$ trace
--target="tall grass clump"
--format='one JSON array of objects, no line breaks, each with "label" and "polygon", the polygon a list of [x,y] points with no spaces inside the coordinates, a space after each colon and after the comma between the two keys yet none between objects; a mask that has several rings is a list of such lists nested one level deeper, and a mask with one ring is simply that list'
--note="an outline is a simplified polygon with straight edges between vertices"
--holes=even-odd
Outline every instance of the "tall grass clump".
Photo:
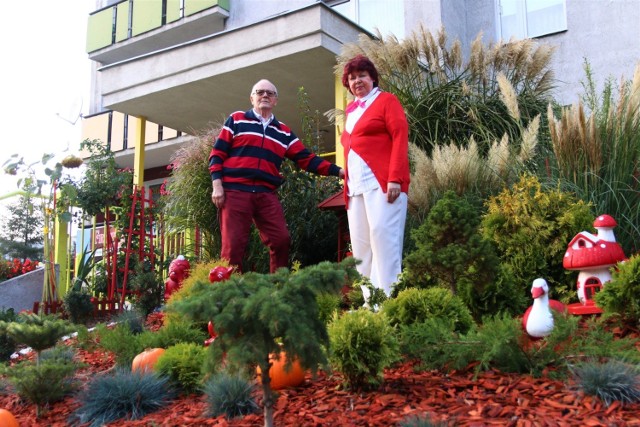
[{"label": "tall grass clump", "polygon": [[[208,169],[208,159],[214,142],[221,129],[221,124],[205,130],[198,134],[191,140],[182,144],[180,148],[174,153],[171,159],[172,170],[170,179],[166,187],[167,193],[161,197],[162,210],[164,217],[164,223],[168,233],[178,233],[197,228],[202,232],[204,252],[211,257],[219,252],[220,244],[219,239],[220,233],[217,210],[211,199],[211,179]],[[180,254],[171,254],[175,256]]]},{"label": "tall grass clump", "polygon": [[[395,94],[404,106],[409,124],[410,154],[412,165],[411,190],[411,212],[421,218],[447,190],[454,190],[457,194],[474,193],[482,197],[493,194],[514,181],[523,170],[535,168],[539,130],[545,128],[543,113],[550,99],[553,86],[553,74],[550,68],[552,48],[544,44],[537,44],[531,39],[484,45],[480,35],[473,41],[468,60],[464,60],[459,40],[450,42],[442,28],[436,35],[421,28],[400,42],[394,36],[372,40],[362,35],[358,43],[346,45],[338,58],[336,73],[341,73],[345,62],[357,54],[365,54],[375,63],[380,75],[380,88]],[[330,113],[338,120],[342,115],[335,111]]]},{"label": "tall grass clump", "polygon": [[616,237],[627,255],[640,249],[640,184],[638,180],[638,163],[640,159],[640,64],[636,68],[632,81],[623,79],[617,84],[611,79],[607,80],[601,93],[597,93],[593,75],[589,63],[585,62],[586,81],[583,85],[586,90],[579,103],[562,109],[557,119],[550,106],[548,110],[549,129],[556,161],[554,172],[568,190],[574,191],[580,198],[593,204],[597,214],[611,214],[619,224],[616,230]]}]

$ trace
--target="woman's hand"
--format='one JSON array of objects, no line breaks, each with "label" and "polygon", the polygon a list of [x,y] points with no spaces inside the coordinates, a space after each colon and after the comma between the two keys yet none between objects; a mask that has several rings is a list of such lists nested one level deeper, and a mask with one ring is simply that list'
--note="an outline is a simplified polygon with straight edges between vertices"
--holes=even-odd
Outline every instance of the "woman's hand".
[{"label": "woman's hand", "polygon": [[387,186],[387,199],[389,203],[392,203],[400,196],[401,192],[401,185],[398,183],[393,182],[389,182]]}]

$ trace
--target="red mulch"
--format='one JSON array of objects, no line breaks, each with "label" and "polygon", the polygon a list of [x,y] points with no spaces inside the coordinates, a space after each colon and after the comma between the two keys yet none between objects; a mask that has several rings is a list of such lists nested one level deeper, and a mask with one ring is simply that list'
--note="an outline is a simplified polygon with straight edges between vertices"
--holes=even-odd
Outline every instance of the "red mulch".
[{"label": "red mulch", "polygon": [[[494,371],[480,373],[476,379],[472,370],[445,374],[438,372],[415,373],[409,363],[385,371],[385,384],[375,392],[354,393],[340,388],[341,377],[320,372],[315,380],[309,374],[300,388],[281,391],[275,407],[275,426],[392,426],[409,416],[430,414],[434,421],[448,421],[449,425],[478,427],[485,426],[640,426],[640,404],[622,405],[617,402],[608,407],[596,398],[571,390],[565,383],[547,378],[535,378],[525,375],[506,374]],[[263,425],[262,414],[249,415],[239,419],[227,420],[223,417],[211,418],[206,416],[207,406],[203,397],[193,395],[177,399],[164,409],[136,421],[119,421],[108,424],[109,427],[134,426],[209,426],[250,427]],[[40,419],[36,419],[34,405],[22,402],[16,395],[0,396],[0,406],[12,412],[21,426],[38,426],[57,427],[68,426],[67,418],[79,405],[72,396],[51,406]],[[81,377],[88,378],[110,369],[114,363],[113,355],[99,351],[87,352],[79,349],[80,360],[90,365],[78,373]],[[152,318],[156,328],[160,322]]]}]

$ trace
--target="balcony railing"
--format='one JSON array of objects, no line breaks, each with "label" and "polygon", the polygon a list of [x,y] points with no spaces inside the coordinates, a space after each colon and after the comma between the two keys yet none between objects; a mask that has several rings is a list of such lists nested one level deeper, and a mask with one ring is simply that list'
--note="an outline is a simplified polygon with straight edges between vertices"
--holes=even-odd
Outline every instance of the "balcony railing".
[{"label": "balcony railing", "polygon": [[[212,18],[218,21],[224,20],[228,15],[230,0],[124,0],[89,14],[86,50],[90,53],[129,40],[146,33],[182,21],[194,21],[190,18],[206,10],[216,8],[209,14],[203,14],[204,18]],[[155,49],[168,47],[155,43]]]}]

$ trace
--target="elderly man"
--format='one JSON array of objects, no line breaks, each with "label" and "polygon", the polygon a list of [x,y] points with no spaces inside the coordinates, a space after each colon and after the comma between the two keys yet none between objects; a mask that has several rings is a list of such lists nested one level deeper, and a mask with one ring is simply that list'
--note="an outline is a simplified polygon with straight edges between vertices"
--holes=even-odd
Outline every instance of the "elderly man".
[{"label": "elderly man", "polygon": [[278,89],[269,81],[264,79],[257,82],[251,90],[250,99],[253,108],[247,111],[236,111],[227,118],[209,156],[209,170],[213,184],[212,200],[219,212],[222,243],[221,257],[241,270],[246,247],[249,241],[251,225],[255,223],[263,243],[269,248],[271,273],[281,267],[288,267],[289,259],[290,238],[282,207],[276,193],[283,180],[280,174],[280,166],[285,157],[295,162],[301,169],[321,175],[345,177],[343,169],[311,153],[300,141],[287,125],[277,120],[272,112],[278,101]]}]

